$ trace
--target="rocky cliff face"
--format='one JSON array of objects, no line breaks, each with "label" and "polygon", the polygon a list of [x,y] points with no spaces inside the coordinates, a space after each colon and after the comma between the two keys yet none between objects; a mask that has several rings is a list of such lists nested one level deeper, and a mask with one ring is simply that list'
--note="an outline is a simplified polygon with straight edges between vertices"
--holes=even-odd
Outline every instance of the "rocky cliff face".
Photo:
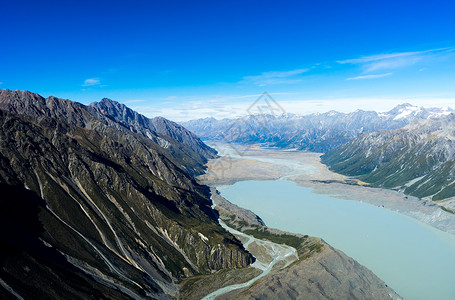
[{"label": "rocky cliff face", "polygon": [[194,182],[193,175],[203,171],[203,157],[192,158],[185,150],[190,147],[170,137],[150,131],[150,137],[132,131],[107,115],[95,114],[81,104],[52,97],[45,99],[34,93],[2,90],[0,94],[0,187],[1,198],[0,261],[0,294],[6,298],[16,295],[25,298],[111,298],[115,299],[138,298],[170,298],[178,293],[178,281],[191,275],[210,273],[214,270],[247,266],[254,260],[237,239],[220,227],[210,207],[209,189]]},{"label": "rocky cliff face", "polygon": [[455,196],[455,115],[451,114],[443,118],[424,120],[419,120],[401,129],[393,130],[386,130],[363,135],[329,152],[322,157],[322,161],[328,165],[334,171],[351,176],[356,176],[360,179],[376,186],[399,189],[408,194],[419,197],[428,197],[434,200],[446,199]]}]

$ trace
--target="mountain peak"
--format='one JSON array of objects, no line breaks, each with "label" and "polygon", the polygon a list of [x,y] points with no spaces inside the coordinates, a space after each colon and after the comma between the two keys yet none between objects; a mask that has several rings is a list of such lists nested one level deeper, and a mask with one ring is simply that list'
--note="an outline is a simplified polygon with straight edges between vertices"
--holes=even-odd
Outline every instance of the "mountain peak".
[{"label": "mountain peak", "polygon": [[414,107],[416,106],[407,102],[405,103],[403,103],[396,106],[395,108],[405,108],[410,107]]},{"label": "mountain peak", "polygon": [[121,104],[119,102],[108,98],[102,98],[100,102],[103,103],[117,103]]},{"label": "mountain peak", "polygon": [[125,108],[129,110],[129,108],[125,105],[117,101],[107,98],[102,98],[99,102],[93,101],[95,102],[91,102],[88,106],[98,108],[104,108],[108,107],[112,108],[112,107],[124,109]]},{"label": "mountain peak", "polygon": [[426,114],[426,109],[409,103],[404,103],[396,106],[388,112],[380,114],[381,116],[389,118],[390,117],[394,119],[395,120],[402,119],[415,118],[417,115]]},{"label": "mountain peak", "polygon": [[393,113],[391,114],[398,112],[402,110],[407,109],[417,108],[418,107],[414,105],[409,103],[403,103],[396,106],[389,111],[389,113]]},{"label": "mountain peak", "polygon": [[[97,102],[101,105],[113,106],[120,107],[126,107],[125,105],[117,101],[107,98],[102,98],[101,101]],[[96,101],[95,104],[96,106]]]}]

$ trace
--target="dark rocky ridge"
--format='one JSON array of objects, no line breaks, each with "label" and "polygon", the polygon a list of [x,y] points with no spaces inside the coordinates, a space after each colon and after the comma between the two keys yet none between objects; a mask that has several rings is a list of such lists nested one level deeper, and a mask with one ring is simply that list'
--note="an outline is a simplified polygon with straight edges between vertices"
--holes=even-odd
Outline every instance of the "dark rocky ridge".
[{"label": "dark rocky ridge", "polygon": [[204,143],[194,134],[178,124],[162,117],[157,117],[150,119],[142,115],[122,104],[112,100],[105,98],[98,102],[91,103],[88,107],[88,110],[98,114],[110,116],[120,123],[124,124],[131,130],[135,132],[139,132],[148,137],[152,131],[169,137],[170,137],[179,142],[187,145],[203,158],[212,158],[216,157],[216,150],[209,147]]},{"label": "dark rocky ridge", "polygon": [[[184,128],[170,121],[164,121],[159,118],[153,121],[139,114],[112,100],[104,99],[99,105],[93,104],[88,106],[65,99],[53,97],[44,98],[37,94],[26,91],[0,90],[0,109],[11,113],[28,115],[34,117],[45,116],[56,119],[71,125],[108,133],[108,129],[114,128],[127,134],[136,133],[142,134],[160,146],[159,152],[176,162],[177,165],[193,175],[203,174],[203,164],[210,158],[215,157],[216,151],[206,145],[190,132]],[[120,110],[134,117],[119,117]],[[173,138],[180,135],[183,136],[178,140]],[[178,132],[171,132],[174,127]],[[167,127],[159,125],[166,123]],[[113,112],[113,117],[108,113]],[[137,118],[140,122],[135,121]]]},{"label": "dark rocky ridge", "polygon": [[9,297],[15,293],[26,298],[107,298],[116,299],[139,298],[169,298],[178,292],[178,281],[188,276],[209,273],[215,270],[247,266],[254,259],[234,237],[219,226],[211,209],[208,188],[195,183],[193,175],[203,171],[204,156],[191,157],[189,146],[164,135],[151,131],[149,137],[133,132],[107,115],[99,114],[99,118],[84,105],[52,97],[46,99],[29,92],[2,90],[0,94],[0,151],[1,232],[0,237],[1,246],[0,295]]}]

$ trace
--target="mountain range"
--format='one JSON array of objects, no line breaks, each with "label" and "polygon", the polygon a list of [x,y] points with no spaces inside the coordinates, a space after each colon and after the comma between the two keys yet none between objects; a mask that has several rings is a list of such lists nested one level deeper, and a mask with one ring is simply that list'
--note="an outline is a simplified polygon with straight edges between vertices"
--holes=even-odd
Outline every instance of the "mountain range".
[{"label": "mountain range", "polygon": [[[206,158],[214,157],[215,152],[178,124],[160,119],[149,121],[106,98],[101,103],[88,106],[67,100],[50,97],[45,99],[36,94],[24,91],[0,90],[0,129],[1,255],[1,296],[6,299],[17,293],[24,298],[69,299],[105,298],[118,299],[139,298],[168,299],[177,294],[180,279],[190,276],[209,273],[225,268],[244,267],[255,261],[236,238],[220,227],[212,210],[209,189],[195,182],[194,175],[203,173]],[[166,132],[173,131],[177,139],[154,130]]]},{"label": "mountain range", "polygon": [[455,197],[455,115],[451,114],[444,117],[433,119],[419,119],[400,129],[390,130],[384,130],[362,135],[330,151],[322,156],[322,161],[334,171],[343,174],[356,177],[375,186],[401,190],[405,193],[422,198],[428,198],[432,200],[440,200]]},{"label": "mountain range", "polygon": [[384,129],[399,129],[418,119],[433,119],[448,115],[454,111],[450,108],[423,108],[406,103],[400,105],[385,113],[359,110],[349,113],[343,113],[332,111],[301,116],[302,115],[291,114],[271,115],[273,114],[257,115],[251,114],[241,118],[217,120],[213,118],[190,120],[181,124],[204,140],[213,141],[220,141],[247,144],[259,143],[272,147],[320,152],[326,152],[335,147],[343,144],[360,135]]},{"label": "mountain range", "polygon": [[291,114],[273,115],[249,115],[242,118],[217,120],[211,118],[192,120],[182,124],[206,140],[248,144],[259,143],[266,146],[307,151],[323,152],[322,162],[328,165],[332,171],[357,178],[374,186],[395,189],[416,197],[439,201],[455,197],[454,137],[455,133],[454,110],[448,107],[442,108],[423,108],[406,103],[399,105],[386,113],[358,110],[351,113],[342,113],[334,111],[303,116]]},{"label": "mountain range", "polygon": [[[180,125],[160,117],[150,119],[113,100],[106,99],[87,105],[54,97],[43,98],[38,94],[25,91],[0,90],[0,299],[195,299],[202,292],[219,288],[227,282],[242,282],[244,274],[252,274],[251,264],[256,260],[233,235],[219,225],[219,213],[212,209],[211,190],[206,186],[199,184],[195,178],[204,172],[206,160],[217,157],[216,151],[207,146],[195,135]],[[297,241],[298,250],[304,255],[288,269],[264,277],[261,282],[266,288],[253,288],[247,297],[273,297],[277,295],[306,295],[313,297],[342,295],[365,299],[371,294],[385,299],[399,297],[369,270],[319,239],[304,236],[290,238]],[[270,236],[280,240],[291,235]],[[195,281],[205,289],[200,289],[190,283]],[[304,275],[306,279],[301,281],[295,279]]]}]

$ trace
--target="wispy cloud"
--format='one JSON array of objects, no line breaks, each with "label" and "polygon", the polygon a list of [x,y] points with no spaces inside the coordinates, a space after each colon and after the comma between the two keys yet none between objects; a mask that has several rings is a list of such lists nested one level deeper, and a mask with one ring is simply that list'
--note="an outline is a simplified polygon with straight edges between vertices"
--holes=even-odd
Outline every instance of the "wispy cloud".
[{"label": "wispy cloud", "polygon": [[263,86],[277,84],[288,84],[300,82],[302,80],[298,76],[311,70],[307,68],[305,69],[298,69],[287,71],[272,71],[264,72],[259,75],[253,76],[245,76],[241,82],[242,83],[248,83],[253,84],[259,86]]},{"label": "wispy cloud", "polygon": [[352,64],[359,65],[363,68],[365,73],[373,72],[379,70],[388,70],[400,68],[414,65],[422,61],[425,61],[449,54],[454,52],[455,47],[448,47],[450,48],[429,49],[431,50],[408,52],[403,52],[365,56],[359,58],[336,61],[340,64]]},{"label": "wispy cloud", "polygon": [[122,102],[127,104],[130,103],[137,103],[146,102],[146,100],[140,99],[135,99],[131,100],[126,100]]},{"label": "wispy cloud", "polygon": [[389,72],[389,73],[380,74],[376,74],[366,75],[358,76],[345,79],[347,80],[354,80],[371,79],[381,78],[392,75],[394,73]]},{"label": "wispy cloud", "polygon": [[88,78],[90,79],[86,79],[82,85],[83,86],[87,87],[88,86],[94,86],[101,85],[101,82],[99,78]]}]

